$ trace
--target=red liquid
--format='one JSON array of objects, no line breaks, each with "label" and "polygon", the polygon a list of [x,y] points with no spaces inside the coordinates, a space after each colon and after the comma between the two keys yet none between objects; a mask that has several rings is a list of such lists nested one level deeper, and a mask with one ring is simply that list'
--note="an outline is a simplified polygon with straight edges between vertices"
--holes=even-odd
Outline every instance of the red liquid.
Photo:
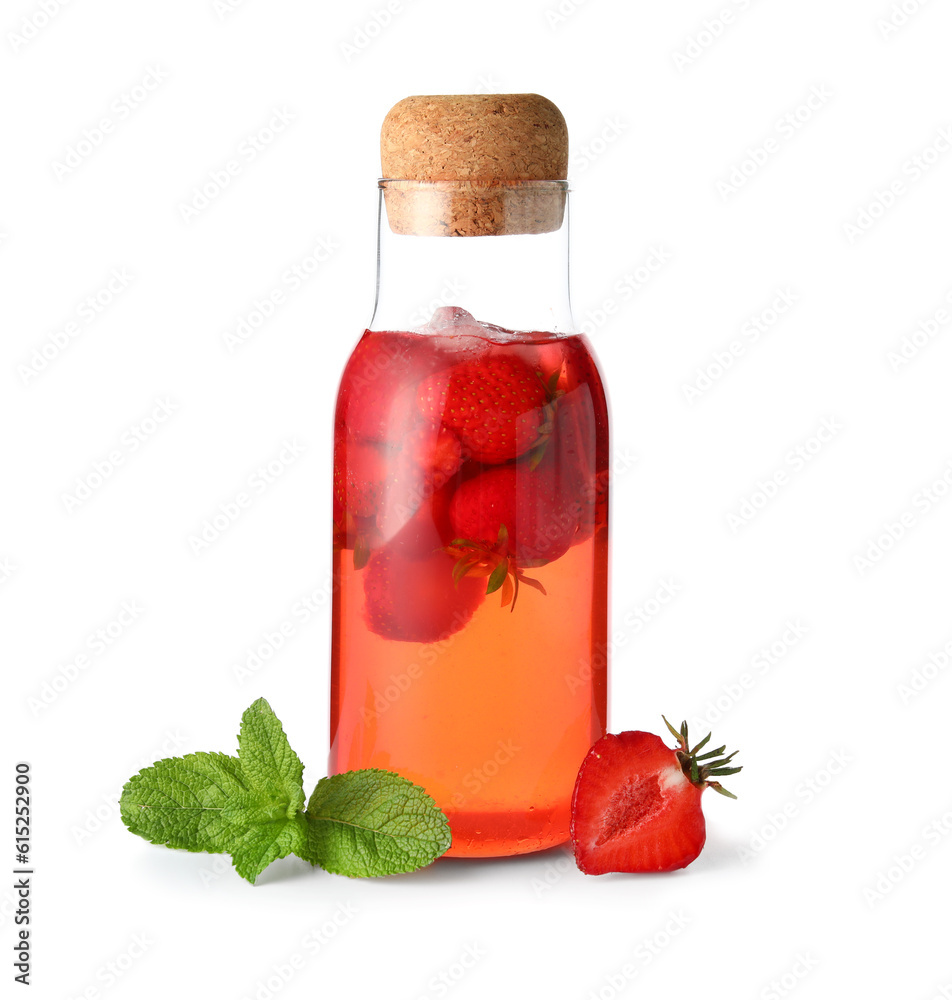
[{"label": "red liquid", "polygon": [[579,765],[592,743],[606,732],[608,421],[604,392],[585,338],[511,333],[469,324],[452,329],[452,335],[366,332],[347,365],[338,397],[335,450],[335,595],[333,616],[330,773],[372,766],[396,771],[426,788],[449,818],[454,840],[448,856],[497,856],[543,849],[568,839],[570,799]]}]

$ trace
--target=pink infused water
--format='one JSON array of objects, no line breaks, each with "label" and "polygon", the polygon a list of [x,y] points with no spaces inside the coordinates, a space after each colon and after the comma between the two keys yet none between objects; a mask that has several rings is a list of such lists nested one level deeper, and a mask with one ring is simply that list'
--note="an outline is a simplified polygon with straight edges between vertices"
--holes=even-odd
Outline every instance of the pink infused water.
[{"label": "pink infused water", "polygon": [[499,856],[543,849],[568,840],[570,799],[578,766],[592,743],[606,733],[606,650],[608,531],[608,411],[598,367],[584,336],[514,331],[478,322],[462,309],[440,308],[423,332],[365,331],[345,369],[336,406],[334,471],[334,600],[333,604],[330,773],[371,766],[398,772],[426,789],[449,818],[454,841],[448,856]]}]

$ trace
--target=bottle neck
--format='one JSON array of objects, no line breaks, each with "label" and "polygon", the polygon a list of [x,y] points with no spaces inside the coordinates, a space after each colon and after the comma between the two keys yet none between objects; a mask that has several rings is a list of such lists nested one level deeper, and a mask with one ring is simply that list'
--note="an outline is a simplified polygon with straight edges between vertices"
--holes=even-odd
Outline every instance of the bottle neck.
[{"label": "bottle neck", "polygon": [[478,321],[521,332],[576,333],[569,296],[569,253],[568,188],[566,182],[544,181],[497,185],[478,193],[490,196],[474,198],[472,184],[444,182],[398,182],[380,181],[376,299],[370,330],[417,330],[424,326],[438,307],[453,306],[467,310]]}]

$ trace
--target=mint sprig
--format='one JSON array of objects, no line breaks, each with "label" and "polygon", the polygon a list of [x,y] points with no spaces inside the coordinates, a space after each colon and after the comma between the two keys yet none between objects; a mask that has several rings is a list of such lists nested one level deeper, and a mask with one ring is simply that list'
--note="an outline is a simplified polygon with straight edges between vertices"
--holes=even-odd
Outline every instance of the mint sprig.
[{"label": "mint sprig", "polygon": [[242,715],[238,757],[217,753],[196,753],[162,760],[139,772],[125,784],[120,802],[121,819],[130,831],[152,843],[183,850],[230,854],[237,873],[252,883],[272,861],[294,854],[333,873],[354,877],[390,875],[415,870],[432,862],[449,848],[451,840],[447,819],[423,789],[393,772],[371,769],[351,771],[320,780],[305,810],[302,762],[290,746],[284,730],[266,700],[258,699]]}]

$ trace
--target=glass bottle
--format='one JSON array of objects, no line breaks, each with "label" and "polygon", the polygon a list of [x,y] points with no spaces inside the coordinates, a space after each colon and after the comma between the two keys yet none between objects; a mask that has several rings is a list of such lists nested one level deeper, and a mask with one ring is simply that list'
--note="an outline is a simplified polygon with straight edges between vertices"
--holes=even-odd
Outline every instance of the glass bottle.
[{"label": "glass bottle", "polygon": [[342,373],[335,420],[331,731],[330,773],[368,766],[392,770],[425,787],[448,817],[454,839],[448,857],[502,856],[543,849],[568,840],[570,799],[578,768],[590,745],[606,732],[608,557],[608,410],[599,372],[588,342],[575,331],[568,295],[568,185],[563,179],[463,178],[380,180],[377,293],[373,316]]}]

